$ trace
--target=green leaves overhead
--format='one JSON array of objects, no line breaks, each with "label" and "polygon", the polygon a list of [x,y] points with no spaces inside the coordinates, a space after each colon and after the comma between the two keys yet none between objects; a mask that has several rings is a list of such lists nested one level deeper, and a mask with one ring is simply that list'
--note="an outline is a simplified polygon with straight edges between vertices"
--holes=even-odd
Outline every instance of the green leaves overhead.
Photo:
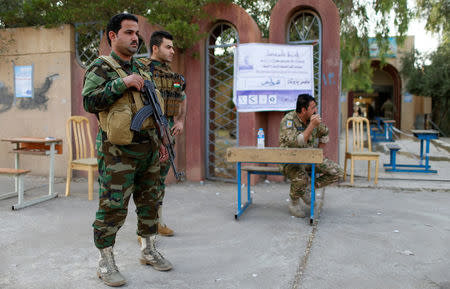
[{"label": "green leaves overhead", "polygon": [[417,14],[418,17],[426,20],[426,29],[431,32],[441,35],[443,42],[450,42],[450,24],[449,20],[450,14],[450,1],[446,0],[417,0],[417,7],[418,5]]},{"label": "green leaves overhead", "polygon": [[[211,17],[203,12],[202,7],[207,4],[216,2],[235,3],[241,6],[253,17],[260,28],[264,37],[268,37],[268,31],[271,11],[277,2],[276,0],[158,0],[154,1],[140,0],[76,0],[0,0],[0,28],[42,25],[49,27],[66,23],[75,24],[85,23],[85,25],[77,25],[78,31],[83,31],[84,27],[89,26],[89,31],[94,27],[98,29],[104,28],[110,17],[121,12],[127,12],[144,16],[153,24],[158,24],[175,35],[175,44],[180,50],[185,50],[193,46],[200,39],[206,35],[199,34],[199,28],[195,20]],[[368,41],[369,35],[376,37],[381,56],[388,48],[388,36],[399,36],[396,43],[401,44],[408,27],[409,22],[414,15],[427,18],[427,30],[448,34],[448,23],[447,19],[450,12],[450,1],[434,0],[416,0],[420,12],[412,11],[408,5],[408,0],[334,0],[340,15],[341,36],[342,86],[343,91],[356,90],[371,91],[371,72]]]},{"label": "green leaves overhead", "polygon": [[449,115],[450,101],[450,47],[447,43],[443,42],[436,51],[427,56],[416,51],[406,55],[402,60],[402,73],[407,80],[406,90],[413,94],[423,96],[429,96],[432,98],[433,110],[433,118],[441,129],[449,133],[450,129]]}]

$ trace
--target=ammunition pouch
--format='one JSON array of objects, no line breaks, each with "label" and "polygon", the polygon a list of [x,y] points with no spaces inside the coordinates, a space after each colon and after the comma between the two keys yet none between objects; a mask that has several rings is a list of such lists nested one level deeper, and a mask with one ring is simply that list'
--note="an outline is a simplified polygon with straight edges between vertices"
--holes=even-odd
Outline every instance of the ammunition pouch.
[{"label": "ammunition pouch", "polygon": [[[144,105],[141,96],[141,92],[135,91],[127,90],[122,97],[115,101],[108,110],[103,111],[99,113],[99,120],[100,126],[107,136],[108,141],[117,145],[127,145],[131,143],[133,139],[133,133],[130,129],[132,119],[138,110],[145,106]],[[119,65],[111,56],[99,56],[103,61],[116,71],[119,77],[123,78],[127,76],[126,72]],[[155,124],[152,118],[149,118],[144,121],[141,129],[146,129],[155,128]],[[151,78],[149,74],[141,70],[140,71],[140,75],[145,79],[150,80]]]},{"label": "ammunition pouch", "polygon": [[166,116],[177,116],[179,113],[180,105],[183,100],[183,91],[185,87],[185,79],[181,74],[175,73],[171,71],[167,68],[150,64],[153,69],[152,74],[153,79],[158,89],[161,93],[164,99],[165,103],[164,107]]}]

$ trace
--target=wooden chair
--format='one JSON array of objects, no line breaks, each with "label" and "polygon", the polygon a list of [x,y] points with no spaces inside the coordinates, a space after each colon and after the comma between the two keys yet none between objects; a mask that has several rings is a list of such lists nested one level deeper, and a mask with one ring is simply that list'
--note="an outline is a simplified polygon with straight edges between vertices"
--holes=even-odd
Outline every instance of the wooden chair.
[{"label": "wooden chair", "polygon": [[66,127],[67,142],[69,146],[69,161],[67,171],[66,196],[70,196],[70,187],[72,172],[72,170],[83,170],[88,172],[88,200],[93,200],[94,174],[98,167],[97,159],[94,155],[94,148],[92,139],[89,128],[90,128],[89,121],[86,117],[80,116],[72,116],[67,120]]},{"label": "wooden chair", "polygon": [[[368,160],[368,179],[370,182],[370,163],[372,160],[375,161],[375,185],[378,181],[379,157],[379,153],[372,152],[371,145],[370,124],[368,119],[363,117],[350,117],[346,123],[345,163],[344,164],[344,182],[346,178],[347,159],[351,159],[351,176],[350,183],[353,184],[354,180],[354,160]],[[352,130],[353,138],[352,147],[353,148],[349,149],[349,127],[352,123]],[[366,139],[367,147],[365,147],[365,134],[368,139]]]}]

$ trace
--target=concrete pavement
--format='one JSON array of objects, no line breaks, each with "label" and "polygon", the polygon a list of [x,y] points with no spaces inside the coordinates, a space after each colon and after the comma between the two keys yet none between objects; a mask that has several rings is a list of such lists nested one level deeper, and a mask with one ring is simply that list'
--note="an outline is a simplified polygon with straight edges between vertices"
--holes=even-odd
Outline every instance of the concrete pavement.
[{"label": "concrete pavement", "polygon": [[[130,204],[129,215],[125,225],[119,232],[115,249],[117,264],[128,281],[126,288],[346,288],[447,288],[450,281],[450,212],[447,207],[450,201],[449,183],[443,183],[444,190],[430,191],[423,187],[419,190],[384,187],[327,187],[318,225],[310,227],[307,219],[293,219],[288,214],[286,202],[289,187],[288,183],[265,183],[254,186],[254,203],[238,222],[234,220],[235,200],[235,184],[207,182],[205,184],[191,183],[172,185],[168,187],[165,203],[167,223],[176,230],[176,236],[169,238],[159,238],[158,244],[161,251],[175,266],[171,272],[159,272],[138,263],[139,254],[135,231],[136,221],[134,205]],[[106,288],[95,276],[98,254],[92,242],[91,225],[97,205],[96,201],[87,201],[86,182],[75,182],[71,198],[61,197],[17,211],[10,211],[11,205],[17,201],[13,198],[0,201],[0,215],[3,225],[0,230],[0,288]],[[8,178],[0,178],[0,188],[12,187]],[[31,197],[44,188],[40,186],[27,192],[27,197]],[[27,184],[37,184],[42,178],[27,177]],[[61,181],[56,186],[58,192],[63,192],[65,184]],[[392,181],[391,186],[400,182]]]},{"label": "concrete pavement", "polygon": [[[445,173],[449,168],[448,161],[435,161],[431,164],[440,170],[440,175],[432,177],[420,175],[386,175],[381,171],[379,185],[366,181],[364,169],[368,165],[360,163],[355,184],[343,183],[339,186],[328,187],[323,191],[324,199],[317,225],[310,227],[308,219],[296,219],[289,216],[287,206],[289,183],[261,183],[253,187],[254,204],[244,214],[239,221],[235,221],[236,184],[216,182],[174,184],[167,187],[165,203],[165,220],[177,233],[174,237],[158,239],[158,248],[175,266],[170,272],[159,272],[138,263],[139,249],[135,234],[136,224],[135,208],[131,201],[126,222],[119,232],[115,248],[117,264],[128,282],[124,288],[160,288],[164,289],[193,288],[247,288],[251,289],[304,288],[450,288],[450,179]],[[99,252],[93,246],[91,226],[97,206],[97,196],[94,201],[87,201],[87,181],[80,178],[72,183],[72,197],[63,197],[65,184],[63,179],[57,179],[56,191],[60,193],[58,198],[17,211],[10,210],[17,198],[0,200],[0,288],[107,288],[95,275]],[[27,176],[25,180],[26,199],[45,192],[47,179],[40,177]],[[12,179],[0,176],[0,193],[11,191],[14,187]]]},{"label": "concrete pavement", "polygon": [[450,192],[443,192],[379,189],[334,188],[326,191],[325,201],[308,262],[300,288],[413,288],[450,288],[450,210]]},{"label": "concrete pavement", "polygon": [[[263,184],[255,189],[255,204],[240,221],[234,220],[236,186],[232,184],[207,182],[203,185],[190,183],[169,186],[166,195],[166,222],[177,232],[173,238],[159,238],[158,245],[161,252],[175,265],[171,272],[159,272],[138,263],[139,249],[136,239],[136,220],[134,204],[130,204],[128,217],[125,224],[119,232],[115,248],[117,264],[128,281],[127,288],[290,288],[294,278],[298,262],[304,251],[307,239],[312,229],[305,219],[297,220],[288,215],[286,204],[288,184]],[[72,197],[61,197],[17,211],[11,211],[11,205],[17,201],[13,198],[0,201],[0,218],[3,224],[0,228],[0,288],[106,288],[97,278],[95,272],[98,260],[98,253],[93,244],[91,227],[98,202],[87,200],[87,183],[74,183]],[[2,191],[8,184],[8,179],[0,178]],[[57,191],[64,192],[64,182],[56,185]],[[27,191],[27,198],[36,194],[35,190]],[[34,182],[28,177],[26,183]]]}]

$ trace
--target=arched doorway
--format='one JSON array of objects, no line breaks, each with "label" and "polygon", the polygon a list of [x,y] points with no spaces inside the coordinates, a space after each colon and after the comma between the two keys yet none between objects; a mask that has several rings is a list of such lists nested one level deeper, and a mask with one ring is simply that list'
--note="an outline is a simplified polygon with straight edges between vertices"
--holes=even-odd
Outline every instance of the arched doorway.
[{"label": "arched doorway", "polygon": [[[386,64],[382,67],[380,61],[376,60],[377,61],[372,61],[371,66],[374,70],[375,73],[383,73],[391,78],[392,84],[392,97],[391,101],[392,101],[394,107],[393,112],[393,118],[396,122],[395,126],[401,130],[401,109],[402,99],[401,95],[402,87],[401,79],[400,75],[398,71],[394,66],[390,64]],[[373,87],[375,92],[380,91],[379,95],[383,92],[378,85],[377,79],[374,79]]]},{"label": "arched doorway", "polygon": [[317,13],[310,9],[302,9],[294,14],[290,19],[287,32],[287,44],[306,45],[313,45],[314,85],[314,97],[317,99],[319,107],[319,113],[321,110],[321,73],[322,41],[322,25],[321,20]]},{"label": "arched doorway", "polygon": [[239,36],[236,29],[230,24],[225,22],[215,24],[210,31],[206,45],[206,151],[206,178],[216,180],[235,180],[236,176],[236,171],[235,164],[226,162],[226,151],[229,146],[236,146],[239,142],[239,138],[238,123],[239,119],[233,101],[233,78],[234,55],[236,46],[239,42]]},{"label": "arched doorway", "polygon": [[[352,116],[359,109],[362,114],[370,119],[375,116],[379,116],[391,118],[396,121],[395,126],[400,129],[401,127],[401,95],[402,85],[400,76],[398,70],[390,64],[386,64],[382,67],[379,60],[375,60],[370,64],[373,69],[372,84],[373,92],[370,93],[362,91],[357,92],[353,91],[348,94],[348,117]],[[392,104],[392,114],[385,115],[387,111],[383,105],[389,100]]]}]

